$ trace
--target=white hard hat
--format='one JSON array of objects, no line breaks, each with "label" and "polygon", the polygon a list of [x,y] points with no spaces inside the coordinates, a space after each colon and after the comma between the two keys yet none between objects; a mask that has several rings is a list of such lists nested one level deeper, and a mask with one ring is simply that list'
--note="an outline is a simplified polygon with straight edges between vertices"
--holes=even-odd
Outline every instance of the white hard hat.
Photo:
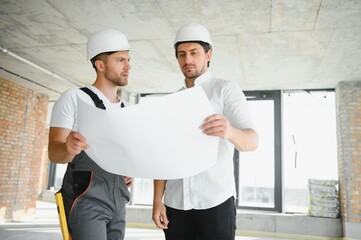
[{"label": "white hard hat", "polygon": [[184,42],[197,41],[201,41],[210,44],[212,48],[212,41],[210,35],[208,31],[203,25],[196,23],[187,23],[179,28],[177,32],[176,37],[174,41],[174,47],[175,47],[177,43]]},{"label": "white hard hat", "polygon": [[130,46],[127,39],[125,35],[119,31],[112,29],[106,29],[108,30],[103,30],[95,33],[88,39],[87,46],[87,59],[89,60],[101,53],[115,51],[121,51],[130,50]]}]

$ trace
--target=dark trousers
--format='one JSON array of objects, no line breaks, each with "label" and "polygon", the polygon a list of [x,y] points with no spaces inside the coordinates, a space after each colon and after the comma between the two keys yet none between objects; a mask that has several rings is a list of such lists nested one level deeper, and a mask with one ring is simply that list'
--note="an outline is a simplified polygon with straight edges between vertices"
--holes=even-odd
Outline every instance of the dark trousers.
[{"label": "dark trousers", "polygon": [[236,211],[234,197],[232,197],[219,205],[210,209],[198,210],[179,210],[168,207],[166,208],[168,220],[169,220],[168,229],[164,230],[165,236],[167,240],[235,240],[236,220]]}]

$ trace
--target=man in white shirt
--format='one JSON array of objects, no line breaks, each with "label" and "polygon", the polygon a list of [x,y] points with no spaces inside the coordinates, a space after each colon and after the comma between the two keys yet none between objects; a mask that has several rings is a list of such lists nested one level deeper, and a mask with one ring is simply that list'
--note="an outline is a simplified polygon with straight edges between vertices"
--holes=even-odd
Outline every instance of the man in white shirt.
[{"label": "man in white shirt", "polygon": [[241,151],[253,151],[258,146],[258,137],[250,118],[245,96],[236,83],[212,77],[208,69],[212,54],[212,42],[208,30],[202,25],[195,23],[190,23],[182,26],[177,32],[174,44],[176,57],[185,78],[185,88],[196,86],[202,86],[216,113],[206,118],[200,128],[203,133],[211,137],[219,137],[219,149],[217,163],[210,169],[195,176],[182,179],[170,180],[154,180],[153,214],[152,218],[158,228],[164,229],[166,240],[231,240],[235,239],[236,221],[236,214],[235,199],[236,193],[234,175],[233,159],[234,147]]}]

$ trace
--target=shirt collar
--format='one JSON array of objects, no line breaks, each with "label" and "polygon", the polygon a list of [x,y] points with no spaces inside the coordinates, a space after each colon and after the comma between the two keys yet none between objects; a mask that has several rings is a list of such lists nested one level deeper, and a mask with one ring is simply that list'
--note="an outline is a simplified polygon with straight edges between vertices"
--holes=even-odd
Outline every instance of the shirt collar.
[{"label": "shirt collar", "polygon": [[[194,85],[196,86],[200,86],[204,84],[202,83],[204,83],[211,78],[211,75],[209,71],[207,69],[207,71],[197,78],[195,80]],[[184,82],[183,88],[187,88],[186,85],[185,79]]]}]

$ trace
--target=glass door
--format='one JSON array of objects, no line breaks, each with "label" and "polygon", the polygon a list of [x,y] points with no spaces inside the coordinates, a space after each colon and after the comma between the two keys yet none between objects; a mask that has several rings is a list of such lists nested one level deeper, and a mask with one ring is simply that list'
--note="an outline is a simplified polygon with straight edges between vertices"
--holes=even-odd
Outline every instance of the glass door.
[{"label": "glass door", "polygon": [[238,193],[237,200],[238,208],[265,209],[263,210],[281,211],[282,202],[281,193],[281,152],[280,135],[281,131],[280,124],[280,91],[265,91],[261,92],[245,92],[249,105],[251,115],[256,126],[259,137],[259,145],[256,151],[252,152],[241,152],[235,151],[235,176]]}]

